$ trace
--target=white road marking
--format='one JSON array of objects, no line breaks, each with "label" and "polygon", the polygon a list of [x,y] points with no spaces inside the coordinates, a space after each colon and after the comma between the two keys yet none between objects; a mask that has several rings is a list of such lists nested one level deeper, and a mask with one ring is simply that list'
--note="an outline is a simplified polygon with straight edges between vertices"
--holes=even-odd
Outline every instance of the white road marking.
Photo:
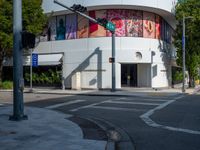
[{"label": "white road marking", "polygon": [[61,103],[49,106],[48,106],[44,108],[51,109],[58,108],[59,107],[68,105],[77,103],[85,101],[86,100],[73,100],[75,101],[64,102],[66,103]]},{"label": "white road marking", "polygon": [[156,106],[161,104],[159,103],[150,103],[136,102],[131,102],[117,101],[108,101],[108,103],[122,104],[126,104],[137,105],[150,105],[155,106],[156,104]]},{"label": "white road marking", "polygon": [[101,104],[108,102],[106,101],[111,101],[109,100],[101,102],[98,103],[94,103],[89,105],[82,106],[68,111],[73,111],[71,112],[77,111],[81,109],[89,108],[90,107]]},{"label": "white road marking", "polygon": [[154,99],[142,99],[141,100],[147,101],[151,101],[162,102],[166,102],[170,100],[166,100]]},{"label": "white road marking", "polygon": [[[94,103],[89,105],[83,106],[70,110],[70,111],[74,112],[79,110],[82,109],[88,108],[98,105],[108,102],[114,99],[108,99],[110,100],[101,101],[103,102]],[[118,98],[116,99],[113,100],[120,100],[125,99],[127,98]]]},{"label": "white road marking", "polygon": [[196,134],[200,135],[200,131],[196,131],[188,129],[177,128],[173,127],[167,126],[162,125],[155,122],[150,118],[151,115],[155,113],[155,111],[160,110],[172,103],[179,99],[183,98],[185,96],[180,96],[176,98],[174,98],[174,99],[160,105],[159,106],[154,108],[150,110],[144,114],[139,117],[148,125],[152,127],[155,127],[169,130],[174,131],[188,133],[192,134]]},{"label": "white road marking", "polygon": [[139,99],[132,99],[124,98],[122,99],[123,98],[119,99],[119,101],[122,100],[135,101],[150,101],[161,102],[165,102],[170,100],[166,100],[154,99],[141,99],[143,98]]},{"label": "white road marking", "polygon": [[139,112],[142,111],[146,111],[146,109],[136,109],[132,108],[134,109],[126,108],[115,107],[101,106],[91,106],[90,108],[100,109],[113,110],[127,111],[135,111]]}]

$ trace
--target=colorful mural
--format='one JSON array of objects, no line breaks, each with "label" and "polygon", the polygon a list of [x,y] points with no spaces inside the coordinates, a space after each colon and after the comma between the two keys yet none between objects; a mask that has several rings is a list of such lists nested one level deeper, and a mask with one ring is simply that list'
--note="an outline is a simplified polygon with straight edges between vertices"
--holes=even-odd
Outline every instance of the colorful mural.
[{"label": "colorful mural", "polygon": [[[115,35],[121,37],[121,36],[125,36],[125,10],[114,9],[112,10],[107,10],[107,19],[112,22],[116,25]],[[111,36],[111,35],[110,31],[107,31],[107,36]]]},{"label": "colorful mural", "polygon": [[142,18],[143,20],[142,16],[143,17],[142,11],[127,10],[125,13],[126,19],[126,36],[135,37],[142,37],[143,35],[143,23]]},{"label": "colorful mural", "polygon": [[143,12],[143,37],[148,38],[155,38],[155,14],[147,12]]},{"label": "colorful mural", "polygon": [[[152,38],[161,39],[169,43],[173,42],[172,41],[172,35],[173,31],[167,22],[158,15],[148,12],[136,10],[127,10],[113,9],[111,10],[106,10],[88,11],[90,12],[85,14],[89,14],[93,18],[105,18],[109,21],[112,21],[116,26],[115,34],[119,37],[126,37],[124,36],[133,37],[139,37]],[[56,40],[73,39],[93,37],[102,37],[111,36],[111,33],[103,27],[97,24],[91,22],[87,19],[79,15],[78,16],[74,14],[68,14],[70,15],[65,15],[54,17],[53,16],[49,22],[48,36],[41,38],[41,41],[51,41]]]},{"label": "colorful mural", "polygon": [[156,27],[156,39],[160,39],[161,37],[161,17],[157,15],[156,16],[156,21],[155,19]]},{"label": "colorful mural", "polygon": [[57,20],[56,35],[56,40],[64,40],[65,38],[66,29],[65,26],[65,16],[57,16]]},{"label": "colorful mural", "polygon": [[[92,22],[89,22],[89,37],[99,37],[106,36],[106,29],[103,27],[99,25]],[[108,11],[104,10],[101,10],[97,11],[90,11],[89,14],[92,18],[97,18],[95,19],[100,18],[106,18],[107,14],[105,13]]]},{"label": "colorful mural", "polygon": [[87,38],[88,36],[88,32],[89,28],[88,30],[89,23],[88,19],[85,18],[79,15],[78,16],[78,25],[77,38]]},{"label": "colorful mural", "polygon": [[73,14],[69,14],[71,15],[67,15],[66,18],[66,33],[65,38],[68,39],[76,39],[76,36],[77,32],[76,34],[77,28],[77,15]]}]

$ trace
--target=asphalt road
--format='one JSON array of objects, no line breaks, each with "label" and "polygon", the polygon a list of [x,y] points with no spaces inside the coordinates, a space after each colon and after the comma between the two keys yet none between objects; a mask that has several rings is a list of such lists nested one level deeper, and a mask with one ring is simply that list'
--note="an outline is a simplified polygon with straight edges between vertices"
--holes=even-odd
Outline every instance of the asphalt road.
[{"label": "asphalt road", "polygon": [[[25,94],[25,101],[27,106],[41,107],[58,111],[82,118],[98,119],[109,124],[122,131],[126,134],[134,145],[136,150],[200,150],[200,94],[190,95],[186,96],[180,95],[168,97],[162,96],[135,97],[116,97],[112,96],[108,97],[104,96],[68,96],[60,95],[38,94]],[[5,101],[9,101],[9,98],[0,93],[0,103],[5,103]],[[76,121],[80,123],[80,120]],[[118,148],[122,150],[124,148]]]}]

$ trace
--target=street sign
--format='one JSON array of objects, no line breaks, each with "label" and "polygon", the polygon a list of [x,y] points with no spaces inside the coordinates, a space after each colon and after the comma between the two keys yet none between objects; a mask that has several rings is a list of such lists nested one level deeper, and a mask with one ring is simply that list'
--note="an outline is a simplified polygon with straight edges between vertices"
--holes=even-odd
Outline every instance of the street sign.
[{"label": "street sign", "polygon": [[37,67],[38,65],[38,54],[33,53],[32,56],[32,65],[33,67]]},{"label": "street sign", "polygon": [[108,21],[108,23],[106,25],[106,29],[107,29],[114,32],[115,30],[115,24],[113,24],[113,23]]}]

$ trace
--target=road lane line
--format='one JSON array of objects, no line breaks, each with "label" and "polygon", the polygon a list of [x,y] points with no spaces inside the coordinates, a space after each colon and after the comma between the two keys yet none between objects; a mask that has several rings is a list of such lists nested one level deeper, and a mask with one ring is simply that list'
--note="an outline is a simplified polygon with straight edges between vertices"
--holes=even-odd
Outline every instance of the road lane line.
[{"label": "road lane line", "polygon": [[179,128],[167,126],[159,124],[152,120],[150,117],[152,115],[156,112],[154,111],[160,110],[172,103],[179,99],[183,98],[185,96],[179,96],[179,97],[172,99],[174,100],[169,100],[169,101],[158,106],[150,110],[144,114],[139,117],[148,125],[152,127],[160,128],[165,129],[172,131],[182,132],[191,134],[195,134],[200,135],[200,131],[196,131],[188,129]]},{"label": "road lane line", "polygon": [[87,100],[73,100],[75,101],[64,102],[66,103],[61,103],[53,105],[51,105],[44,108],[50,109],[54,109],[59,107],[73,104],[85,101]]},{"label": "road lane line", "polygon": [[122,104],[126,104],[139,105],[147,105],[156,106],[161,104],[159,103],[150,103],[136,102],[129,102],[115,101],[109,101],[108,103]]}]

